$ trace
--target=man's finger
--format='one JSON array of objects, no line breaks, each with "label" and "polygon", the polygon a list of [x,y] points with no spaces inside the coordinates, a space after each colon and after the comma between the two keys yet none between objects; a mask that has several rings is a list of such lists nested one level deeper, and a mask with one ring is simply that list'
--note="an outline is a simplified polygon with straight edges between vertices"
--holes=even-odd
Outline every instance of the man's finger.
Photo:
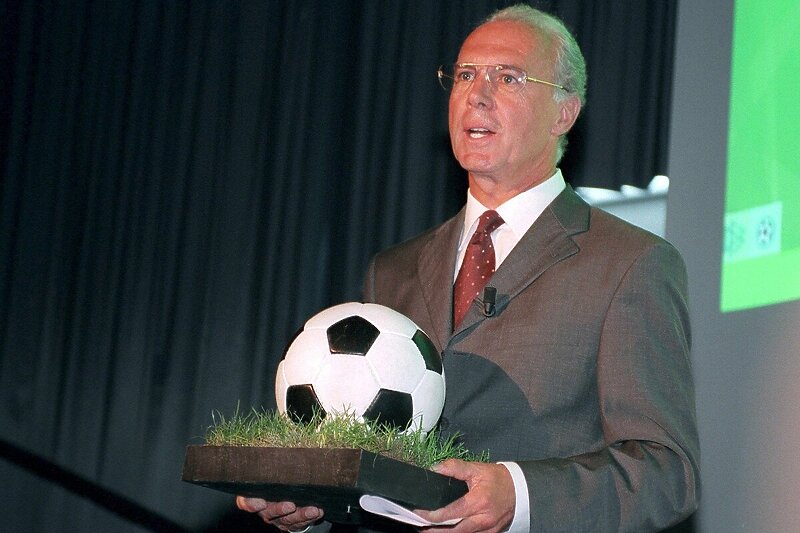
[{"label": "man's finger", "polygon": [[255,498],[249,498],[242,496],[236,496],[236,504],[238,508],[244,511],[256,513],[262,511],[266,508],[267,504],[266,500]]}]

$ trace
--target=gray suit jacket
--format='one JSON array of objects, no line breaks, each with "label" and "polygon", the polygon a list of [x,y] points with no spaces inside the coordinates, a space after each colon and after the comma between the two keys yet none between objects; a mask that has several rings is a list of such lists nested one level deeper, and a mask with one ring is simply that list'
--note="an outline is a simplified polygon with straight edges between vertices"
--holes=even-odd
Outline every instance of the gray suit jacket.
[{"label": "gray suit jacket", "polygon": [[452,331],[452,285],[458,239],[463,222],[463,211],[437,228],[377,255],[372,261],[364,285],[364,299],[402,311],[426,331],[443,354],[447,386],[446,402],[440,425],[444,433],[457,432],[470,451],[489,451],[492,460],[515,460],[524,470],[530,497],[532,531],[645,531],[661,529],[687,516],[697,507],[699,448],[695,417],[684,263],[676,250],[666,241],[588,205],[568,187],[548,207],[497,270],[489,284],[497,289],[495,316],[485,317],[480,306],[474,304],[457,330]]}]

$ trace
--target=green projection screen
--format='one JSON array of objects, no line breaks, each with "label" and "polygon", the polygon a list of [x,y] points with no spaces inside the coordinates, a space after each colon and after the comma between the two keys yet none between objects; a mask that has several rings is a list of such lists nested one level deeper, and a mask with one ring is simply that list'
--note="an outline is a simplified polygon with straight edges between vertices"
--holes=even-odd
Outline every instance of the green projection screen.
[{"label": "green projection screen", "polygon": [[720,306],[723,312],[752,308],[800,298],[800,0],[735,0],[731,86]]}]

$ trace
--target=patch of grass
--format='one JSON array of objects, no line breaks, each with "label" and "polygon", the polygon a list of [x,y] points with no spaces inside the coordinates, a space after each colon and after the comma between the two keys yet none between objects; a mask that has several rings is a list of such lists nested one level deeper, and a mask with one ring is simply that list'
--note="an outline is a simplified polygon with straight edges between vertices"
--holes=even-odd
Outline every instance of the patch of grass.
[{"label": "patch of grass", "polygon": [[230,419],[218,413],[213,415],[214,424],[206,431],[206,445],[306,448],[355,448],[386,456],[424,468],[429,468],[433,465],[448,458],[455,458],[471,461],[488,462],[488,453],[474,454],[465,449],[457,440],[458,434],[442,439],[437,431],[425,434],[420,431],[402,432],[395,427],[360,421],[353,415],[345,414],[323,419],[317,415],[307,424],[296,423],[280,413],[254,409],[244,415],[237,411]]}]

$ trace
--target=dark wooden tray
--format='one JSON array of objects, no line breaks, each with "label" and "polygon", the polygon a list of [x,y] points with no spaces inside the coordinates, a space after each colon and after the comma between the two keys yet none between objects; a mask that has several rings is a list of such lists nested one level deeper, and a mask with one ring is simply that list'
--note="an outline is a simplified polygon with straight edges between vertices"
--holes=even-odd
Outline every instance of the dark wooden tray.
[{"label": "dark wooden tray", "polygon": [[379,495],[413,509],[435,509],[448,504],[467,492],[467,485],[462,481],[380,455],[357,449],[325,448],[283,448],[197,445],[187,447],[182,480],[188,482],[234,494],[263,498],[269,501],[292,501],[300,505],[313,505],[324,509],[326,520],[343,523],[358,524],[365,522],[368,514],[360,508],[358,501],[363,494]]}]

